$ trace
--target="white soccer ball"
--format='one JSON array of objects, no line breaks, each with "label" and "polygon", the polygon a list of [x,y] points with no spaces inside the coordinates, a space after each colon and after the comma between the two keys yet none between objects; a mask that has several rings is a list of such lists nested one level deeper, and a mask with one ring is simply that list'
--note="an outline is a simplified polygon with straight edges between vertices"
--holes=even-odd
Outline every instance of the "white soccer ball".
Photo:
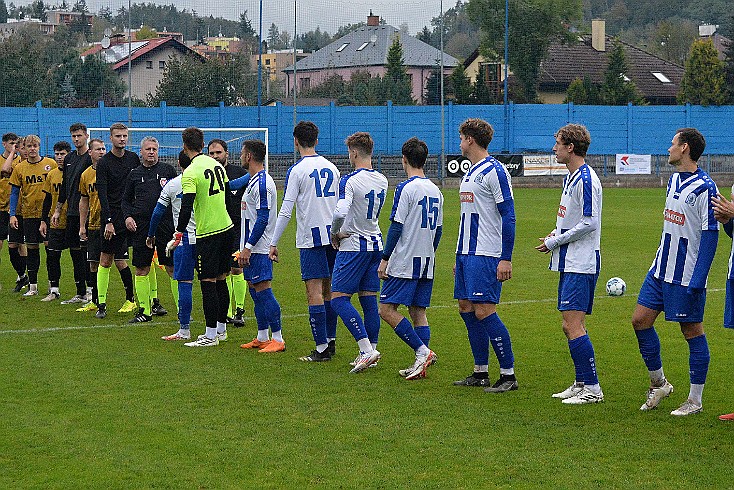
[{"label": "white soccer ball", "polygon": [[624,294],[626,290],[626,283],[621,278],[617,277],[612,277],[606,284],[606,291],[608,295],[613,296],[620,296]]}]

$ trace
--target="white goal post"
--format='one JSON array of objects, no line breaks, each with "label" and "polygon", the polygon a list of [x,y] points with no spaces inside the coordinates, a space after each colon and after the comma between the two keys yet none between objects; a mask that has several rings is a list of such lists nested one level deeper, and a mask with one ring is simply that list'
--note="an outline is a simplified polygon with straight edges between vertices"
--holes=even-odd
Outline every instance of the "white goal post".
[{"label": "white goal post", "polygon": [[[178,169],[177,160],[178,154],[182,148],[181,133],[187,128],[146,128],[130,127],[127,148],[139,154],[141,140],[147,136],[154,136],[159,142],[159,157],[161,161],[172,165]],[[243,141],[251,139],[260,139],[266,144],[265,166],[266,172],[269,168],[268,161],[269,154],[268,135],[268,128],[199,128],[204,132],[205,147],[211,139],[219,138],[227,143],[229,156],[228,163],[240,165],[240,152]],[[89,128],[88,130],[91,138],[97,138],[103,140],[109,149],[109,128]]]}]

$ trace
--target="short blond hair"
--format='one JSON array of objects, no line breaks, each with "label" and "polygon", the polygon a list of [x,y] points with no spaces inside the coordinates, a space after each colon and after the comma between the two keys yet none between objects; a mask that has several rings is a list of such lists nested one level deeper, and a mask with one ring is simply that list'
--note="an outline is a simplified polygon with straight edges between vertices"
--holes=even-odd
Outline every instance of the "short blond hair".
[{"label": "short blond hair", "polygon": [[362,156],[371,156],[373,152],[374,142],[369,133],[365,132],[356,132],[345,139],[346,146],[350,149],[356,149]]},{"label": "short blond hair", "polygon": [[39,147],[40,145],[40,137],[34,134],[25,137],[23,141],[24,145],[28,146],[29,144],[36,143]]}]

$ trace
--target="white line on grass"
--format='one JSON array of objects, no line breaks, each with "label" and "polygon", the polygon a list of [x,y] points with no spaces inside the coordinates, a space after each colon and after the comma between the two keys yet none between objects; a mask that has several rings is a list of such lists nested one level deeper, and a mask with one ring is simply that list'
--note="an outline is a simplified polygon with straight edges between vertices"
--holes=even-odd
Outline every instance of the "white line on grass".
[{"label": "white line on grass", "polygon": [[[106,324],[102,325],[74,326],[8,330],[0,330],[0,335],[9,334],[26,334],[49,333],[79,330],[110,329],[128,327],[132,325],[126,324]],[[555,303],[558,298],[548,298],[546,299],[537,299],[519,300],[502,302],[501,305],[517,305],[526,304]],[[456,304],[433,305],[429,308],[443,309],[446,308],[456,308]],[[307,314],[293,314],[289,315],[283,315],[283,318],[292,318],[307,317]],[[156,325],[167,324],[178,324],[177,320],[167,322],[157,322]],[[606,295],[595,296],[595,300],[604,299],[613,297]],[[725,291],[725,289],[710,289],[706,292],[718,292]],[[637,294],[625,294],[629,297],[637,297]],[[253,321],[254,317],[244,317]]]}]

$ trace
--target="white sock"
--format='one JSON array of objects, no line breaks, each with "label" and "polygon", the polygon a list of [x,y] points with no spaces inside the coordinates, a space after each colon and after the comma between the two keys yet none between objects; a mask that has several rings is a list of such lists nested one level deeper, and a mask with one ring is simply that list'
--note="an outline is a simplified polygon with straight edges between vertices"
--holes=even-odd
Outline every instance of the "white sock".
[{"label": "white sock", "polygon": [[480,373],[485,372],[483,373],[488,373],[488,365],[474,365],[474,372],[476,373]]},{"label": "white sock", "polygon": [[178,335],[189,338],[190,336],[190,329],[186,329],[180,328],[178,332]]},{"label": "white sock", "polygon": [[365,353],[369,353],[373,351],[372,345],[370,343],[368,338],[364,338],[357,341],[360,352]]},{"label": "white sock", "polygon": [[50,290],[51,293],[54,293],[59,294],[59,288],[57,287],[51,287]]},{"label": "white sock", "polygon": [[326,344],[318,344],[316,347],[317,352],[322,353],[328,348],[328,343]]},{"label": "white sock", "polygon": [[262,330],[258,330],[257,335],[257,340],[261,342],[267,342],[269,339],[269,331],[268,329],[264,329]]},{"label": "white sock", "polygon": [[602,391],[598,382],[597,384],[591,385],[585,385],[586,388],[593,393],[597,395],[601,394]]},{"label": "white sock", "polygon": [[282,335],[282,330],[279,330],[275,332],[272,332],[272,339],[277,341],[280,342],[284,342]]},{"label": "white sock", "polygon": [[688,398],[692,401],[698,405],[702,405],[702,393],[704,388],[704,384],[691,384]]},{"label": "white sock", "polygon": [[372,348],[373,350],[377,350],[377,343],[371,343]]},{"label": "white sock", "polygon": [[506,376],[514,375],[514,368],[504,369],[501,368],[500,371],[500,375],[508,375]]},{"label": "white sock", "polygon": [[216,338],[217,332],[217,328],[206,327],[205,336],[208,338],[214,340],[212,339]]},{"label": "white sock", "polygon": [[218,322],[217,321],[216,333],[221,334],[226,332],[226,323]]},{"label": "white sock", "polygon": [[418,356],[425,357],[429,355],[430,351],[425,345],[421,345],[416,351],[416,355]]},{"label": "white sock", "polygon": [[666,379],[662,367],[659,370],[649,371],[649,374],[652,386],[660,387],[664,384]]}]

